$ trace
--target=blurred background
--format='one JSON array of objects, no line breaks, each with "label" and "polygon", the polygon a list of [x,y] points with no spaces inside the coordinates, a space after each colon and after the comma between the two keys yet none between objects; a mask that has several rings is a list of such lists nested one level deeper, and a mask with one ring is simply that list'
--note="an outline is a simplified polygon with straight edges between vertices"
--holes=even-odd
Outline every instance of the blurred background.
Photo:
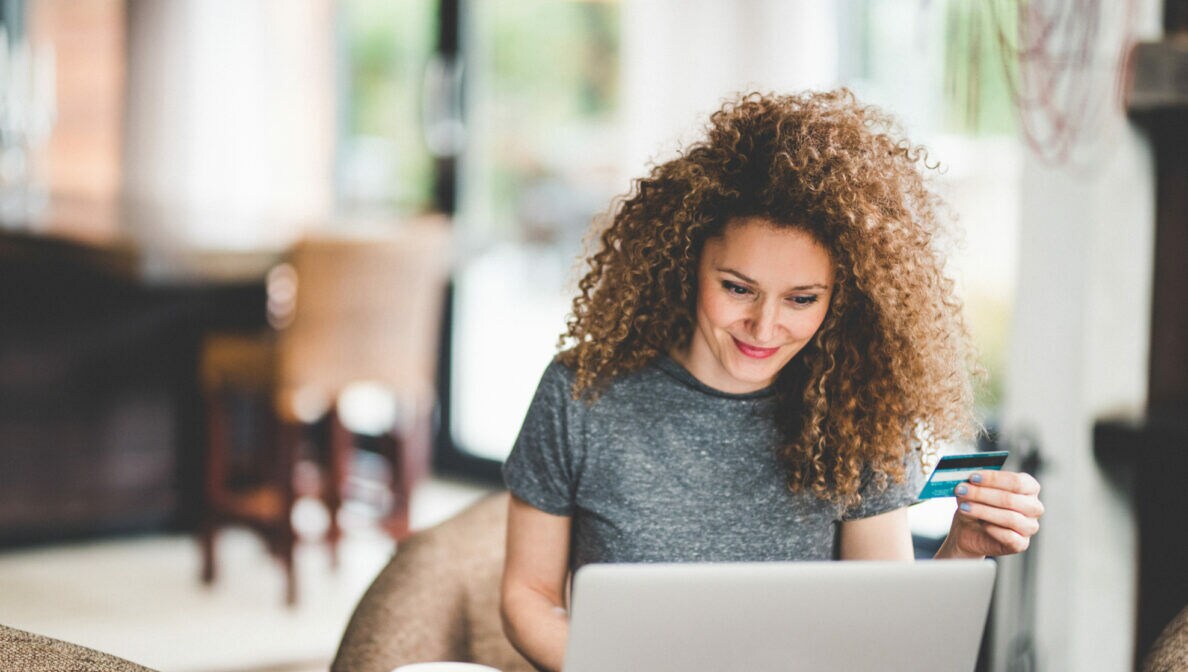
[{"label": "blurred background", "polygon": [[[1171,494],[1184,478],[1188,371],[1185,46],[1188,4],[1180,0],[835,0],[1,0],[0,39],[0,623],[82,643],[167,670],[324,670],[356,600],[401,539],[499,488],[498,471],[565,322],[586,230],[632,180],[697,136],[708,114],[735,92],[845,87],[898,115],[910,139],[927,147],[935,186],[962,235],[946,244],[988,379],[977,400],[987,432],[976,448],[1012,450],[1011,467],[1034,472],[1044,484],[1045,528],[1026,555],[1003,560],[980,670],[1128,670],[1188,598],[1183,504]],[[918,545],[944,534],[953,505],[946,501],[912,510]]]}]

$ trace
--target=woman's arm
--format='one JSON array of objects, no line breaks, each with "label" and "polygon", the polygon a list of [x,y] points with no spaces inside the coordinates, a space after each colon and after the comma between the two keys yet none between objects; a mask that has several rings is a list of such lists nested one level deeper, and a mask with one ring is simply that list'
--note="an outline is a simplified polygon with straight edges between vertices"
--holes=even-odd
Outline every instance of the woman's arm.
[{"label": "woman's arm", "polygon": [[565,604],[571,517],[555,516],[537,509],[514,496],[510,497],[505,567],[502,582],[501,612],[504,632],[515,648],[539,669],[555,672],[561,670],[568,634],[568,619]]},{"label": "woman's arm", "polygon": [[869,517],[841,522],[840,536],[840,559],[845,560],[912,560],[914,556],[906,507]]}]

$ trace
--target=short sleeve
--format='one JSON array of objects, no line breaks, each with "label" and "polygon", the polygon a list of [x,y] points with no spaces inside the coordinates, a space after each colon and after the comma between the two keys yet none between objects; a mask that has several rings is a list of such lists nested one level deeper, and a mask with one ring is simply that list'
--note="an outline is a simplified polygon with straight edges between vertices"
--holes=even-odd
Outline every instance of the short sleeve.
[{"label": "short sleeve", "polygon": [[914,451],[905,458],[905,477],[903,482],[899,483],[888,477],[885,488],[879,488],[871,471],[864,471],[860,503],[844,512],[841,520],[852,520],[871,517],[913,504],[917,501],[917,497],[923,485],[923,476],[919,451]]},{"label": "short sleeve", "polygon": [[503,475],[506,486],[514,495],[539,510],[555,515],[573,515],[576,479],[574,473],[575,455],[569,433],[571,406],[575,403],[571,398],[571,376],[563,364],[554,360],[544,372],[513,448],[503,466]]}]

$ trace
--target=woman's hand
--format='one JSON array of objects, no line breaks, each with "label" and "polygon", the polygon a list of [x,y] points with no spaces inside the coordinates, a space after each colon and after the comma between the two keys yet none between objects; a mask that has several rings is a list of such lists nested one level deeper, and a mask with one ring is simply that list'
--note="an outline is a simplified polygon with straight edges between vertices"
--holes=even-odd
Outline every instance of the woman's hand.
[{"label": "woman's hand", "polygon": [[971,475],[969,482],[960,483],[955,489],[958,505],[948,536],[937,554],[936,558],[972,558],[1020,553],[1028,548],[1031,538],[1039,529],[1039,518],[1044,514],[1044,507],[1039,499],[1040,485],[1033,477],[1025,473],[1006,471],[978,471]]}]

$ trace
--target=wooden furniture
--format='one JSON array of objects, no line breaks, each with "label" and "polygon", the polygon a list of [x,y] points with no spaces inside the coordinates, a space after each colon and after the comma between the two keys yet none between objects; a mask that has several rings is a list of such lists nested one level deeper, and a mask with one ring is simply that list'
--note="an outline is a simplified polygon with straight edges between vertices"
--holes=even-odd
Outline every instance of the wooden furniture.
[{"label": "wooden furniture", "polygon": [[[307,236],[295,246],[286,263],[270,272],[268,306],[275,334],[214,336],[206,340],[203,358],[203,378],[207,401],[206,501],[201,528],[204,582],[214,580],[216,531],[223,525],[241,523],[261,532],[286,569],[288,603],[296,601],[292,551],[297,537],[291,521],[293,507],[300,495],[316,496],[330,513],[327,539],[334,556],[341,533],[338,514],[351,489],[352,464],[358,436],[362,433],[389,464],[386,487],[390,503],[383,524],[397,540],[409,533],[409,497],[416,482],[428,473],[437,340],[445,283],[451,263],[448,226],[442,218],[411,222],[390,232],[340,230]],[[247,443],[254,443],[256,460],[235,460],[246,452],[233,441],[232,405],[248,401],[265,410]],[[379,420],[368,423],[354,420],[360,399]],[[311,472],[302,465],[317,467],[317,478],[302,477]],[[324,430],[321,440],[314,434],[317,427]]]},{"label": "wooden furniture", "polygon": [[205,332],[266,326],[264,273],[277,259],[276,252],[209,251],[188,256],[184,263],[169,262],[185,242],[168,238],[153,220],[138,223],[157,232],[152,240],[134,238],[129,214],[107,203],[57,202],[48,219],[28,222],[0,221],[0,466],[0,547],[161,529],[190,530],[201,502],[201,423],[197,376],[198,347]]},{"label": "wooden furniture", "polygon": [[269,336],[227,335],[208,335],[203,344],[200,372],[205,410],[207,444],[204,459],[204,498],[199,529],[203,554],[202,581],[210,584],[215,578],[215,535],[220,526],[233,523],[249,526],[263,536],[270,552],[282,562],[287,574],[286,599],[289,604],[296,602],[293,557],[297,536],[291,515],[297,496],[294,476],[300,449],[297,424],[268,411],[250,414],[260,422],[248,423],[248,451],[238,450],[246,442],[234,440],[232,426],[232,409],[267,410],[277,376],[275,348]]},{"label": "wooden furniture", "polygon": [[499,604],[509,495],[501,493],[489,496],[436,527],[416,533],[399,545],[397,553],[364,594],[349,622],[331,668],[333,672],[387,672],[400,665],[434,661],[458,661],[484,664],[506,672],[529,672],[534,668],[515,651],[502,632]]}]

